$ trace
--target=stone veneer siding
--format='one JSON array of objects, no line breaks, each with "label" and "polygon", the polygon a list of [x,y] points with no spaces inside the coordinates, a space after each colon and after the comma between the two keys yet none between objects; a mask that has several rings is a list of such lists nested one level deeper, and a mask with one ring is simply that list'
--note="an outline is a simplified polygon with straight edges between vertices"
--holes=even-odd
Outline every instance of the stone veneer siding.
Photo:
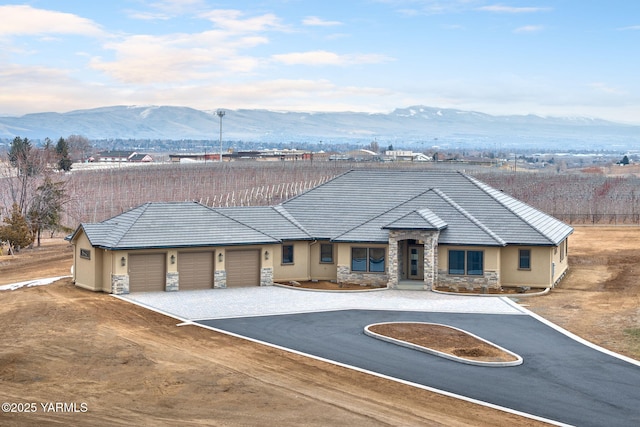
[{"label": "stone veneer siding", "polygon": [[226,270],[215,270],[214,273],[214,288],[225,288],[227,287],[226,282]]},{"label": "stone veneer siding", "polygon": [[261,269],[260,282],[260,286],[268,286],[273,285],[273,269],[271,268],[263,268]]},{"label": "stone veneer siding", "polygon": [[351,283],[381,287],[387,286],[389,274],[379,273],[351,272],[350,266],[338,265],[337,268],[337,283]]},{"label": "stone veneer siding", "polygon": [[129,275],[118,275],[112,274],[111,279],[111,293],[116,295],[127,294],[129,293]]},{"label": "stone veneer siding", "polygon": [[165,291],[169,292],[174,291],[178,291],[179,289],[179,273],[177,272],[167,272],[166,275],[166,280]]},{"label": "stone veneer siding", "polygon": [[439,230],[389,230],[389,248],[388,252],[389,264],[388,268],[389,272],[388,287],[393,288],[397,288],[400,279],[399,274],[399,264],[403,262],[402,255],[399,250],[399,246],[398,242],[404,240],[422,240],[424,243],[424,288],[429,290],[434,288],[438,280],[438,258],[437,249],[439,234]]},{"label": "stone veneer siding", "polygon": [[482,288],[499,289],[500,287],[500,279],[498,271],[484,271],[483,276],[475,276],[449,275],[446,270],[440,270],[438,277],[438,286],[443,287],[447,287],[452,290],[456,291],[460,289],[475,290],[481,290]]}]

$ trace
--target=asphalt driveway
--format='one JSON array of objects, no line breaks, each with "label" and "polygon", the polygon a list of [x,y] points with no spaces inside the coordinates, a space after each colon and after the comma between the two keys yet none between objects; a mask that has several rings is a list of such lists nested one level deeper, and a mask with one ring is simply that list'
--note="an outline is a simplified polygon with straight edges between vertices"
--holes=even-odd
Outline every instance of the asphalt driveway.
[{"label": "asphalt driveway", "polygon": [[[329,294],[270,288],[248,288],[241,290],[216,290],[172,293],[132,294],[124,298],[182,319],[195,319],[198,324],[309,355],[415,384],[448,392],[562,423],[581,426],[640,426],[640,366],[598,351],[575,340],[529,315],[525,311],[499,298],[443,296],[428,292],[389,291],[361,294]],[[442,323],[469,331],[522,356],[525,362],[520,366],[496,368],[466,365],[371,338],[362,332],[367,324],[388,321],[416,321]],[[246,314],[233,314],[233,309],[222,314],[219,305],[226,305],[231,302],[241,305]],[[208,297],[217,300],[215,307],[209,306],[210,318],[205,317]],[[335,306],[340,300],[347,301],[344,308]],[[170,297],[182,298],[180,307]],[[277,300],[284,298],[276,307],[270,295]],[[189,299],[195,311],[188,312]],[[301,308],[295,301],[307,302]],[[438,306],[444,307],[447,312],[438,311]],[[259,316],[260,311],[269,315]]]}]

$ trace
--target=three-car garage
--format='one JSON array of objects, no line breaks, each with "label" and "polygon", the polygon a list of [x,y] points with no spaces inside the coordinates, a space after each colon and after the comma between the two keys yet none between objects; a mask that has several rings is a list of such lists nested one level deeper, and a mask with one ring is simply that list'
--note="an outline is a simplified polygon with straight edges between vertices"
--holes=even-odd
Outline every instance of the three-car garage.
[{"label": "three-car garage", "polygon": [[[165,291],[167,279],[167,260],[171,259],[170,263],[176,262],[178,277],[178,290],[189,290],[210,289],[215,287],[216,252],[212,250],[207,251],[185,251],[177,252],[177,257],[169,258],[167,252],[145,253],[141,254],[129,253],[128,258],[129,292],[150,292]],[[236,250],[227,250],[225,254],[226,258],[224,265],[226,272],[226,287],[260,286],[260,249],[238,249]]]}]

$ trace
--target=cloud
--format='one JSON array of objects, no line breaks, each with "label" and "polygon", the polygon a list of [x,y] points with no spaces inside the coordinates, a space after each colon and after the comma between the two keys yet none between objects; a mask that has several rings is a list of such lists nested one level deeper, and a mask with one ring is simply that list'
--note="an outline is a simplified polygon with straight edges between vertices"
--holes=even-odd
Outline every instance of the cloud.
[{"label": "cloud", "polygon": [[270,31],[288,31],[275,15],[269,14],[247,17],[239,10],[214,10],[199,15],[213,23],[213,29],[197,33],[177,33],[162,35],[131,35],[105,44],[104,49],[115,52],[115,59],[108,61],[100,57],[94,57],[89,64],[92,68],[106,73],[115,80],[129,84],[145,84],[179,82],[185,82],[189,80],[205,80],[219,77],[225,73],[252,73],[263,61],[258,57],[253,57],[243,54],[244,50],[267,44],[269,40],[266,34]]},{"label": "cloud", "polygon": [[587,85],[595,91],[598,92],[610,95],[625,95],[626,93],[619,89],[602,82],[594,82]]},{"label": "cloud", "polygon": [[199,17],[210,20],[220,30],[236,34],[269,31],[286,31],[287,27],[282,24],[277,16],[270,13],[247,18],[243,18],[244,12],[237,10],[226,10],[220,9],[201,13]]},{"label": "cloud", "polygon": [[506,6],[499,4],[494,5],[484,6],[476,8],[476,10],[488,12],[514,14],[543,12],[551,10],[550,8],[542,7],[520,7]]},{"label": "cloud", "polygon": [[0,16],[2,16],[2,23],[0,26],[0,36],[58,34],[81,35],[93,37],[99,37],[104,35],[103,31],[98,24],[90,20],[73,14],[34,8],[27,5],[9,5],[5,6],[0,6]]},{"label": "cloud", "polygon": [[532,33],[541,31],[545,28],[544,27],[539,25],[528,25],[516,28],[513,32],[516,33]]},{"label": "cloud", "polygon": [[17,115],[35,112],[33,106],[37,106],[37,111],[66,111],[112,104],[121,102],[121,96],[115,94],[115,90],[98,84],[93,84],[79,81],[73,77],[73,71],[41,66],[30,66],[6,65],[0,68],[0,85],[3,89],[0,93],[0,113],[5,114]]},{"label": "cloud", "polygon": [[385,55],[373,54],[352,54],[340,55],[333,52],[319,50],[317,51],[299,52],[273,55],[272,58],[276,61],[288,65],[309,65],[313,66],[324,65],[331,65],[340,66],[360,64],[370,64],[387,62],[393,59]]},{"label": "cloud", "polygon": [[315,16],[309,16],[302,20],[303,25],[310,26],[319,26],[323,27],[334,26],[338,26],[343,25],[343,23],[339,21],[327,21]]},{"label": "cloud", "polygon": [[618,28],[619,31],[640,31],[640,25],[632,25],[634,26],[630,26]]}]

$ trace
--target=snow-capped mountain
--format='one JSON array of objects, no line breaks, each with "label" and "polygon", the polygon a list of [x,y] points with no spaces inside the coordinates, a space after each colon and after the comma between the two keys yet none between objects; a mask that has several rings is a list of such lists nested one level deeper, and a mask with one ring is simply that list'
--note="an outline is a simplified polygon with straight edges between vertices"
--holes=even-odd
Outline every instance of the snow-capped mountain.
[{"label": "snow-capped mountain", "polygon": [[[334,112],[303,113],[260,110],[227,110],[223,120],[223,140],[228,141],[244,141],[260,143],[356,143],[368,144],[375,139],[378,143],[405,147],[418,146],[426,148],[434,145],[453,147],[504,147],[513,146],[533,148],[581,149],[586,148],[596,149],[609,148],[630,149],[640,145],[640,126],[626,125],[597,119],[557,117],[523,116],[495,116],[478,112],[420,106],[413,106],[394,110],[390,113]],[[62,113],[45,113],[29,114],[19,117],[0,117],[0,138],[9,139],[19,136],[32,139],[57,138],[76,134],[85,136],[92,140],[115,139],[182,140],[187,139],[216,141],[219,137],[219,118],[214,111],[203,111],[185,107],[161,106],[113,106]]]}]

